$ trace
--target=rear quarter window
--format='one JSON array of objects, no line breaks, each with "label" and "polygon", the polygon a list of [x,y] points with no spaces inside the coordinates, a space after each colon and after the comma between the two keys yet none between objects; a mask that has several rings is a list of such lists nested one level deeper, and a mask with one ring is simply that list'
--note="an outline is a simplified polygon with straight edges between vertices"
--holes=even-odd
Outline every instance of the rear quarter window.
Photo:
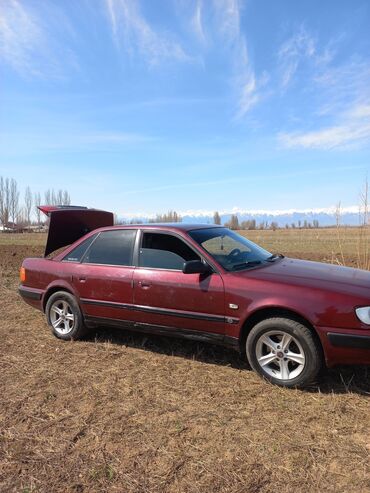
[{"label": "rear quarter window", "polygon": [[80,262],[82,259],[85,253],[96,237],[96,235],[92,235],[92,236],[83,241],[75,248],[68,253],[63,259],[63,261],[70,262]]}]

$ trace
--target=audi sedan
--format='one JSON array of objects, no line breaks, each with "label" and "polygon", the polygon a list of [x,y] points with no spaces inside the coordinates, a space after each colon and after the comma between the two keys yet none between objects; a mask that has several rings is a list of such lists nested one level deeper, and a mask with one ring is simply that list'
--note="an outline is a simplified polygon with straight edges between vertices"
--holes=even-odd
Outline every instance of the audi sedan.
[{"label": "audi sedan", "polygon": [[315,262],[293,259],[269,252],[229,229],[214,225],[184,224],[161,224],[113,226],[113,215],[108,212],[78,207],[40,207],[50,218],[48,238],[44,258],[26,258],[21,267],[19,293],[27,303],[44,312],[53,335],[64,340],[81,339],[89,329],[99,326],[111,326],[214,343],[233,348],[245,356],[254,370],[272,383],[287,387],[304,387],[315,381],[322,366],[332,367],[338,364],[370,364],[370,272]]}]

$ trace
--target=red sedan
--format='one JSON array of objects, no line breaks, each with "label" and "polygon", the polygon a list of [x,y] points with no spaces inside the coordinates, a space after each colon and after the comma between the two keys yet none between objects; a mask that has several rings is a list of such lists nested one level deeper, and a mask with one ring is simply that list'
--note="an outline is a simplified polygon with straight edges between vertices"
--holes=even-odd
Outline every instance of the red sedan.
[{"label": "red sedan", "polygon": [[[287,387],[307,386],[314,381],[324,363],[329,367],[339,364],[370,364],[370,272],[320,263],[286,258],[282,255],[274,255],[225,227],[210,225],[170,224],[113,226],[113,215],[107,212],[77,207],[42,207],[50,218],[49,234],[45,254],[49,258],[28,258],[22,263],[20,294],[28,304],[43,311],[54,335],[65,340],[78,339],[84,336],[89,328],[106,325],[217,343],[234,348],[244,354],[255,371],[275,384]],[[50,258],[50,253],[67,245],[63,251]]]}]

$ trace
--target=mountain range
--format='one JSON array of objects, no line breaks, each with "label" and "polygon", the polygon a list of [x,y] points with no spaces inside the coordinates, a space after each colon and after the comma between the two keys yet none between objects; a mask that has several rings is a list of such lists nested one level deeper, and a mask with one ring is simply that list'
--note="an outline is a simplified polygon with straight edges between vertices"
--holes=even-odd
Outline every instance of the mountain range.
[{"label": "mountain range", "polygon": [[[236,215],[240,223],[244,221],[255,220],[257,225],[264,223],[270,224],[274,221],[279,227],[292,226],[293,223],[296,227],[313,224],[313,221],[318,221],[320,226],[334,226],[337,222],[337,207],[328,207],[330,208],[297,210],[293,209],[287,210],[245,210],[237,208],[227,211],[219,211],[222,225],[229,221],[232,215]],[[182,217],[182,222],[189,223],[200,224],[202,223],[213,224],[213,219],[214,211],[196,210],[190,210],[177,213]],[[358,206],[340,208],[340,224],[352,226],[356,226],[360,224],[360,210]],[[156,214],[147,214],[140,213],[136,214],[123,214],[119,216],[125,221],[136,220],[134,221],[147,222],[155,218]]]}]

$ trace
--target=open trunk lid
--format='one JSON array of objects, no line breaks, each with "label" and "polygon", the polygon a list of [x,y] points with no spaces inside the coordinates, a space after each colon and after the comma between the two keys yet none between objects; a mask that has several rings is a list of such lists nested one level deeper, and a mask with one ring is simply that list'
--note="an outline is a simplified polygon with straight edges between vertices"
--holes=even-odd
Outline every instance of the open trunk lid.
[{"label": "open trunk lid", "polygon": [[46,256],[60,248],[71,244],[89,232],[101,227],[111,226],[115,223],[113,213],[105,211],[76,206],[39,206],[38,208],[50,218],[47,242],[44,255]]}]

